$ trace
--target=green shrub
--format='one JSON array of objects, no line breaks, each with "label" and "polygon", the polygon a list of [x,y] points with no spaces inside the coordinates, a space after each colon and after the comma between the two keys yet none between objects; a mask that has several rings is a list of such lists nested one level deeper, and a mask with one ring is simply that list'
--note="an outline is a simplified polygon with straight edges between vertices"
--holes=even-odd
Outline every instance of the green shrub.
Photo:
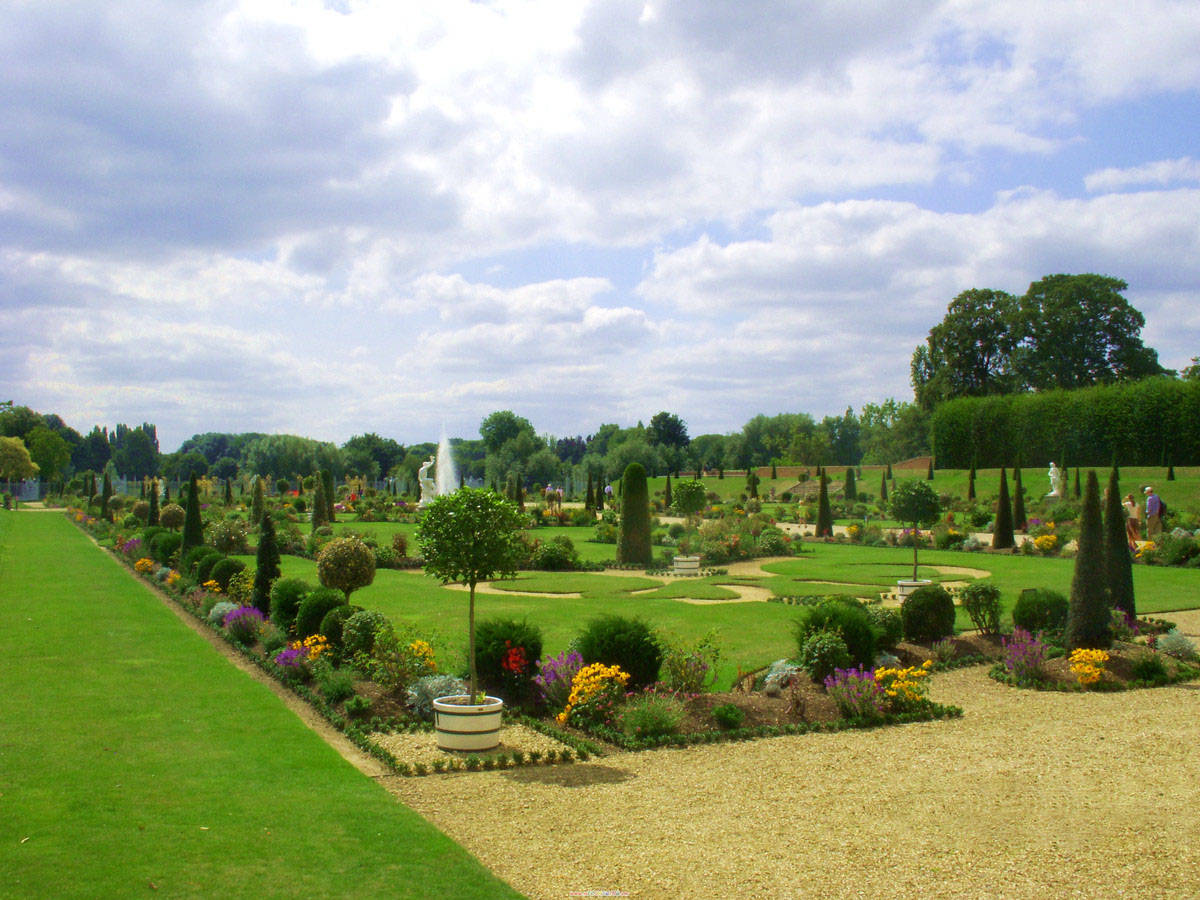
[{"label": "green shrub", "polygon": [[598,662],[619,667],[630,675],[630,688],[643,687],[657,682],[662,661],[662,650],[654,633],[644,621],[613,615],[602,615],[588,623],[578,639],[577,648],[586,664]]},{"label": "green shrub", "polygon": [[347,603],[350,595],[354,590],[372,583],[375,575],[375,557],[370,548],[361,540],[355,537],[334,538],[326,544],[317,557],[318,578],[324,587],[341,591]]},{"label": "green shrub", "polygon": [[954,630],[955,611],[952,597],[944,587],[935,584],[920,587],[905,598],[901,605],[901,613],[904,635],[906,640],[917,643],[931,643],[953,634]]},{"label": "green shrub", "polygon": [[295,635],[302,640],[314,634],[320,633],[320,625],[329,611],[346,603],[344,595],[337,590],[322,587],[313,589],[302,600],[297,611],[294,628]]},{"label": "green shrub", "polygon": [[345,707],[346,714],[353,717],[361,717],[371,710],[372,702],[370,698],[360,695],[351,696],[346,702]]},{"label": "green shrub", "polygon": [[711,711],[711,715],[721,729],[730,730],[740,727],[746,715],[742,709],[731,703],[715,706]]},{"label": "green shrub", "polygon": [[209,574],[210,579],[217,582],[224,594],[228,592],[230,579],[236,574],[245,570],[246,566],[244,562],[236,559],[226,557],[216,562]]},{"label": "green shrub", "polygon": [[768,528],[761,533],[757,541],[757,549],[759,554],[763,556],[781,556],[790,555],[791,551],[790,541],[782,531],[776,528]]},{"label": "green shrub", "polygon": [[218,562],[226,557],[217,552],[200,556],[196,566],[196,581],[202,584],[210,579],[212,570]]},{"label": "green shrub", "polygon": [[153,559],[163,565],[170,565],[173,557],[179,549],[182,543],[182,535],[168,531],[155,536],[150,545],[151,555]]},{"label": "green shrub", "polygon": [[1069,602],[1066,596],[1058,592],[1047,589],[1027,589],[1022,592],[1013,608],[1012,617],[1014,626],[1030,633],[1061,631],[1065,627],[1069,606]]},{"label": "green shrub", "polygon": [[188,549],[182,556],[179,562],[178,570],[182,573],[194,577],[196,566],[199,560],[205,556],[217,553],[211,546],[200,545]]},{"label": "green shrub", "polygon": [[797,659],[798,665],[808,673],[813,682],[820,684],[837,669],[850,667],[851,657],[845,641],[837,631],[818,631],[808,635],[800,649]]},{"label": "green shrub", "polygon": [[238,604],[225,600],[220,600],[211,607],[206,616],[207,621],[212,625],[216,627],[220,627],[226,615],[234,610],[238,608]]},{"label": "green shrub", "polygon": [[209,540],[212,546],[224,554],[229,555],[243,554],[247,552],[247,533],[245,523],[237,519],[224,519],[212,525],[209,531]]},{"label": "green shrub", "polygon": [[960,602],[972,622],[982,635],[988,636],[998,634],[1001,611],[1001,591],[996,585],[985,581],[974,581],[965,586],[960,593]]},{"label": "green shrub", "polygon": [[501,697],[514,706],[526,706],[536,695],[532,679],[537,673],[537,661],[541,658],[543,639],[540,629],[523,621],[508,619],[492,619],[477,622],[475,632],[476,667],[480,685],[485,690]]},{"label": "green shrub", "polygon": [[283,648],[287,643],[287,633],[276,625],[271,625],[264,630],[261,636],[262,649],[265,656],[272,657],[275,653]]},{"label": "green shrub", "polygon": [[329,703],[336,704],[355,695],[354,678],[354,673],[348,670],[335,668],[327,663],[313,666],[315,681]]},{"label": "green shrub", "polygon": [[466,695],[468,689],[467,684],[460,678],[444,674],[434,674],[417,679],[407,689],[406,698],[411,711],[424,721],[433,721],[433,712],[432,701],[440,697]]},{"label": "green shrub", "polygon": [[136,528],[143,522],[135,514],[131,513],[123,517],[121,523],[124,528]]},{"label": "green shrub", "polygon": [[344,623],[342,634],[342,647],[345,658],[351,659],[359,653],[370,654],[374,646],[376,632],[381,628],[390,628],[390,621],[383,614],[375,610],[356,610]]},{"label": "green shrub", "polygon": [[1163,684],[1170,678],[1165,664],[1160,655],[1148,650],[1144,650],[1133,657],[1131,668],[1131,675],[1133,679],[1152,684]]},{"label": "green shrub", "polygon": [[333,650],[340,655],[343,649],[343,632],[345,623],[354,613],[362,611],[361,607],[357,607],[345,604],[330,609],[321,620],[318,633],[326,637]]},{"label": "green shrub", "polygon": [[[159,523],[164,527],[170,530],[175,530],[184,524],[186,514],[183,507],[174,503],[169,503],[161,509],[159,517]],[[180,537],[182,543],[182,534]]]},{"label": "green shrub", "polygon": [[620,715],[620,727],[627,734],[636,739],[645,739],[676,733],[684,717],[686,711],[683,701],[672,694],[646,693],[628,700]]},{"label": "green shrub", "polygon": [[1177,627],[1158,637],[1155,643],[1156,648],[1161,652],[1181,660],[1190,660],[1195,658],[1197,653],[1195,644],[1179,631]]},{"label": "green shrub", "polygon": [[876,631],[866,610],[862,605],[852,601],[831,598],[813,606],[802,607],[794,627],[798,651],[802,651],[809,637],[813,634],[824,631],[839,632],[854,664],[869,667],[873,665],[877,644]]},{"label": "green shrub", "polygon": [[530,568],[549,571],[568,571],[577,568],[579,563],[579,557],[573,543],[567,535],[558,535],[545,542],[541,543],[536,547],[531,555],[529,563]]},{"label": "green shrub", "polygon": [[869,620],[876,633],[877,648],[890,650],[894,649],[903,638],[903,623],[899,609],[877,605],[873,605],[865,608]]}]

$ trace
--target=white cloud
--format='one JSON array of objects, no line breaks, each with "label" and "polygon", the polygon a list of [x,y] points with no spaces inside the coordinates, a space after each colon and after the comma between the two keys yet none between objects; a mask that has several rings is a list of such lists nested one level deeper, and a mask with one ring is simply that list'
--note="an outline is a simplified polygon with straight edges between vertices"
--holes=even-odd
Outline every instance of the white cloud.
[{"label": "white cloud", "polygon": [[1181,183],[1200,182],[1200,161],[1186,156],[1176,159],[1156,161],[1129,168],[1107,168],[1088,174],[1084,180],[1086,189],[1093,193],[1120,190],[1127,187],[1152,185],[1165,186]]}]

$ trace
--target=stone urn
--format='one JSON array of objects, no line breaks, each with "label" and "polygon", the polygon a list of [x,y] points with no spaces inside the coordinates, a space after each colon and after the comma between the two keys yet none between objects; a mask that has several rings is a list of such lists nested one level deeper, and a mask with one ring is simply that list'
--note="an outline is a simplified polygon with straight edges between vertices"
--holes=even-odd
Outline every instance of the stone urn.
[{"label": "stone urn", "polygon": [[933,584],[932,580],[924,579],[917,580],[898,580],[897,585],[897,595],[902,600],[906,598],[919,588]]}]

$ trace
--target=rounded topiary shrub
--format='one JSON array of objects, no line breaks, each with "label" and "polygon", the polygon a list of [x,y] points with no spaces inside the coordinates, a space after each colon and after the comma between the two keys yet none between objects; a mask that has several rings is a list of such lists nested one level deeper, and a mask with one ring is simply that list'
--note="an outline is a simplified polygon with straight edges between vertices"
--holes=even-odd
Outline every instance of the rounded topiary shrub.
[{"label": "rounded topiary shrub", "polygon": [[568,571],[576,568],[579,560],[578,554],[571,539],[565,535],[560,535],[538,545],[533,551],[530,557],[529,565],[531,569],[550,571]]},{"label": "rounded topiary shrub", "polygon": [[226,557],[219,560],[213,565],[209,574],[209,578],[217,582],[224,594],[228,592],[230,579],[236,574],[245,570],[246,566],[242,561]]},{"label": "rounded topiary shrub", "polygon": [[179,572],[189,575],[194,575],[197,563],[203,556],[216,553],[213,547],[203,545],[198,545],[187,550],[180,559]]},{"label": "rounded topiary shrub", "polygon": [[537,673],[537,662],[542,655],[543,639],[540,629],[523,621],[508,619],[494,619],[477,622],[475,632],[476,664],[479,681],[484,689],[515,706],[527,706],[536,695],[532,679]]},{"label": "rounded topiary shrub", "polygon": [[846,643],[837,631],[818,631],[809,635],[800,650],[797,660],[801,668],[805,670],[813,681],[820,684],[837,669],[850,667],[851,658]]},{"label": "rounded topiary shrub", "polygon": [[1068,597],[1058,592],[1047,589],[1023,590],[1017,601],[1012,614],[1014,626],[1025,630],[1033,634],[1044,631],[1061,631],[1065,626],[1069,608]]},{"label": "rounded topiary shrub", "polygon": [[137,500],[131,508],[131,514],[135,516],[140,522],[144,523],[148,521],[150,506],[148,502],[144,500]]},{"label": "rounded topiary shrub", "polygon": [[330,540],[320,552],[317,558],[318,578],[324,587],[343,592],[343,601],[348,602],[349,596],[354,590],[372,583],[375,573],[375,557],[370,547],[356,537],[344,537]]},{"label": "rounded topiary shrub", "polygon": [[182,543],[182,535],[174,532],[164,532],[155,536],[150,545],[151,554],[154,560],[163,565],[170,565],[173,557],[179,549]]},{"label": "rounded topiary shrub", "polygon": [[830,599],[813,606],[802,607],[794,627],[798,653],[802,651],[810,636],[821,631],[838,632],[845,644],[854,664],[869,667],[873,665],[877,644],[877,636],[869,615],[863,606],[851,600]]},{"label": "rounded topiary shrub", "polygon": [[196,563],[195,576],[198,583],[202,584],[210,579],[212,570],[219,561],[225,558],[223,555],[215,551],[209,554],[202,555]]},{"label": "rounded topiary shrub", "polygon": [[359,610],[351,615],[343,625],[343,655],[349,660],[359,653],[370,654],[374,646],[376,633],[382,628],[390,628],[390,621],[381,613],[375,610]]},{"label": "rounded topiary shrub", "polygon": [[294,629],[296,636],[301,639],[320,633],[321,623],[329,611],[346,603],[344,595],[337,590],[322,587],[311,590],[301,602],[297,612]]},{"label": "rounded topiary shrub", "polygon": [[284,578],[276,581],[271,588],[270,597],[270,618],[277,626],[285,631],[290,631],[295,621],[299,607],[304,598],[312,589],[308,583],[299,578]]},{"label": "rounded topiary shrub", "polygon": [[164,506],[160,511],[159,520],[160,524],[164,527],[173,530],[182,526],[185,520],[185,511],[181,505],[171,503]]},{"label": "rounded topiary shrub", "polygon": [[361,611],[361,607],[356,607],[344,603],[329,610],[322,619],[319,626],[318,632],[324,636],[335,651],[341,652],[343,645],[343,630],[346,621],[355,613]]},{"label": "rounded topiary shrub", "polygon": [[598,662],[619,667],[630,675],[630,689],[657,682],[662,660],[662,650],[654,633],[646,623],[639,619],[632,619],[614,615],[603,615],[589,622],[577,640],[577,648],[585,664]]},{"label": "rounded topiary shrub", "polygon": [[932,643],[953,634],[954,630],[955,613],[953,599],[944,587],[935,584],[921,587],[912,592],[901,604],[901,615],[905,640],[916,643]]}]

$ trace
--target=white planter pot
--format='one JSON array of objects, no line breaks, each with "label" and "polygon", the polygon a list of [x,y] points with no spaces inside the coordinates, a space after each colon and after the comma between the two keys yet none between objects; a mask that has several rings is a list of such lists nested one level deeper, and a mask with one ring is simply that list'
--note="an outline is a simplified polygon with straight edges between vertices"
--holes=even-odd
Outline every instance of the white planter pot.
[{"label": "white planter pot", "polygon": [[479,751],[492,749],[500,744],[499,738],[503,701],[499,698],[487,696],[482,704],[471,704],[467,695],[436,698],[433,702],[437,740],[439,749],[461,751]]},{"label": "white planter pot", "polygon": [[916,590],[921,587],[927,586],[933,583],[931,580],[899,580],[897,583],[897,593],[900,598],[906,598]]}]

